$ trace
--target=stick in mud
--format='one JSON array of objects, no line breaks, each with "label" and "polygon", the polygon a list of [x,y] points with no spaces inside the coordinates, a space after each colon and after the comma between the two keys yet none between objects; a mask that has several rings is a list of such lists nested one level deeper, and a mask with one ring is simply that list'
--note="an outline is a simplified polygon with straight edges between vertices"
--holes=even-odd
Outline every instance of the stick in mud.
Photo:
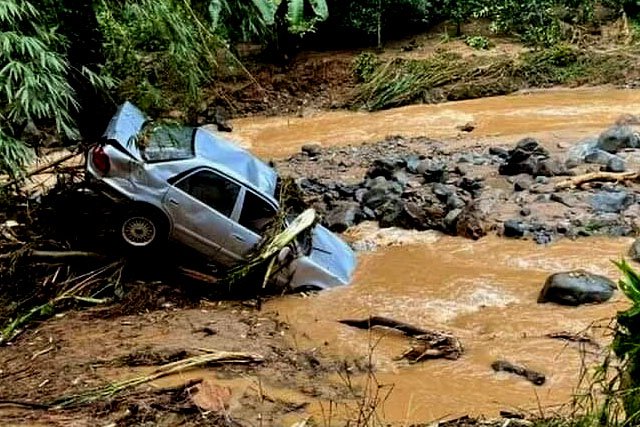
[{"label": "stick in mud", "polygon": [[640,176],[640,172],[624,172],[620,173],[610,172],[595,172],[593,173],[589,173],[570,178],[563,181],[558,182],[555,186],[556,189],[562,189],[578,187],[589,182],[600,181],[606,181],[623,182],[629,180],[637,180]]},{"label": "stick in mud", "polygon": [[491,366],[494,371],[498,372],[502,371],[512,373],[523,377],[534,384],[539,386],[544,384],[546,380],[545,375],[522,366],[516,365],[510,362],[502,360],[498,360],[493,362]]}]

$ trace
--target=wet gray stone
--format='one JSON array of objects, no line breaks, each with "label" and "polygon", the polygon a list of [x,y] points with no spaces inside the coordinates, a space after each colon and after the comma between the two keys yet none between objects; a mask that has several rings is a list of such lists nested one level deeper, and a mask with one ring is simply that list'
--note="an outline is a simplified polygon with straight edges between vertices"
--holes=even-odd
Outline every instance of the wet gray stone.
[{"label": "wet gray stone", "polygon": [[616,287],[613,281],[604,276],[594,274],[581,270],[576,270],[567,272],[557,273],[548,277],[538,299],[538,303],[553,302],[558,304],[574,306],[587,303],[599,303],[607,301],[611,298]]},{"label": "wet gray stone", "polygon": [[511,219],[504,222],[503,227],[504,227],[503,234],[506,237],[523,237],[527,229],[526,225],[520,221],[516,219]]},{"label": "wet gray stone", "polygon": [[327,228],[335,232],[342,233],[350,227],[356,224],[358,217],[361,216],[361,212],[359,204],[355,202],[342,202],[329,211],[324,218]]},{"label": "wet gray stone", "polygon": [[549,158],[538,161],[537,168],[534,174],[539,176],[548,177],[567,175],[569,174],[568,168],[566,167],[564,163],[557,159],[553,158]]},{"label": "wet gray stone", "polygon": [[424,160],[418,165],[417,169],[418,173],[422,175],[426,182],[446,182],[448,178],[447,165],[443,163],[436,161],[428,160]]},{"label": "wet gray stone", "polygon": [[456,225],[458,218],[460,215],[462,211],[462,209],[454,209],[450,211],[449,211],[445,217],[443,221],[444,224],[447,229],[451,230],[455,230]]},{"label": "wet gray stone", "polygon": [[374,211],[390,199],[396,197],[402,193],[402,186],[398,183],[394,181],[389,181],[382,177],[376,177],[375,179],[367,181],[368,191],[362,195],[362,202],[364,206],[370,208]]},{"label": "wet gray stone", "polygon": [[615,153],[624,148],[635,148],[639,146],[638,136],[636,135],[631,127],[623,125],[623,126],[617,125],[608,129],[601,134],[598,139],[597,147],[610,153]]},{"label": "wet gray stone", "polygon": [[594,149],[594,150],[586,154],[584,158],[584,162],[587,163],[594,164],[607,165],[611,159],[618,157],[606,151],[599,149]]},{"label": "wet gray stone", "polygon": [[594,211],[608,213],[618,213],[623,211],[633,203],[635,198],[633,194],[625,190],[620,190],[616,191],[600,191],[592,196],[590,203]]},{"label": "wet gray stone", "polygon": [[533,184],[533,180],[529,175],[523,174],[524,175],[520,175],[516,176],[514,180],[513,179],[514,191],[520,192],[518,191],[524,191],[529,190],[532,184]]},{"label": "wet gray stone", "polygon": [[318,144],[306,144],[301,147],[301,151],[305,154],[310,157],[314,157],[319,156],[322,152],[322,147]]},{"label": "wet gray stone", "polygon": [[616,156],[615,156],[609,160],[606,165],[606,171],[611,172],[624,172],[626,168],[625,165],[624,161],[620,158]]}]

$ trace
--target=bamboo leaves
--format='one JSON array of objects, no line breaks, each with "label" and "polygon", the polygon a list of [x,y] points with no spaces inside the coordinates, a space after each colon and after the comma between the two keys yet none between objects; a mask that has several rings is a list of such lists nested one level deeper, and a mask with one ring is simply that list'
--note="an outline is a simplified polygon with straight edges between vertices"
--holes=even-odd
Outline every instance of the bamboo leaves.
[{"label": "bamboo leaves", "polygon": [[29,1],[3,0],[0,3],[0,21],[3,31],[0,32],[0,119],[0,172],[16,177],[32,157],[32,150],[20,138],[22,129],[25,123],[43,120],[52,120],[58,133],[70,138],[79,137],[71,114],[77,107],[74,90],[66,80],[71,70],[65,54],[59,52],[64,46],[63,40],[53,31],[43,26],[40,14]]}]

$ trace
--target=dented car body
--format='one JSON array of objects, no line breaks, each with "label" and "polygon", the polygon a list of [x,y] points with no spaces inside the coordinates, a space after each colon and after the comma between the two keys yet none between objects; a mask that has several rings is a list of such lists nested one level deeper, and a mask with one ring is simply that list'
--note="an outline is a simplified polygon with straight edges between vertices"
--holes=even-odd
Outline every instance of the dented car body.
[{"label": "dented car body", "polygon": [[[120,240],[131,249],[148,249],[169,239],[190,247],[223,268],[232,267],[241,263],[261,239],[266,227],[281,209],[275,196],[278,177],[275,171],[251,154],[203,128],[156,126],[147,133],[148,118],[130,102],[121,105],[105,131],[102,142],[88,152],[86,169],[91,180],[99,184],[102,192],[118,200],[126,200],[129,208],[119,219],[117,226]],[[355,255],[349,246],[336,235],[317,224],[312,231],[311,248],[304,254],[302,248],[294,249],[295,257],[288,265],[285,277],[292,289],[325,289],[349,283],[356,265]]]}]

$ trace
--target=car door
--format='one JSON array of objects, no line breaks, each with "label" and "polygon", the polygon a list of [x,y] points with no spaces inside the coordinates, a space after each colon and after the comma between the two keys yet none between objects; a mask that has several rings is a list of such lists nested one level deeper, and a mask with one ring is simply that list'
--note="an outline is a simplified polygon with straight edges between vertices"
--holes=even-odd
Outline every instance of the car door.
[{"label": "car door", "polygon": [[246,256],[262,238],[264,233],[268,227],[277,217],[277,208],[267,200],[251,190],[244,188],[241,197],[242,202],[239,210],[238,221],[233,225],[233,229],[231,234],[230,249],[239,254]]},{"label": "car door", "polygon": [[226,266],[232,265],[241,259],[241,255],[229,247],[230,236],[234,223],[231,218],[239,207],[239,198],[242,187],[237,183],[211,169],[199,169],[170,183],[171,185],[164,197],[163,203],[174,224],[172,238],[210,257],[215,261]]}]

